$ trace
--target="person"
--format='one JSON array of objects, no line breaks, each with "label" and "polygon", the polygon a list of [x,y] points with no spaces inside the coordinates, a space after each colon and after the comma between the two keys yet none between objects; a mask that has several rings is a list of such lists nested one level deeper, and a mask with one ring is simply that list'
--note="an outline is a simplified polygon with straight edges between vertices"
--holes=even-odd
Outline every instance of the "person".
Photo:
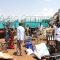
[{"label": "person", "polygon": [[6,53],[7,51],[8,44],[9,36],[10,36],[9,29],[6,27],[4,30],[4,35],[5,41],[6,43],[4,49]]},{"label": "person", "polygon": [[47,44],[50,46],[55,46],[54,34],[54,24],[55,23],[51,22],[50,21],[49,26],[46,30]]},{"label": "person", "polygon": [[27,33],[30,37],[31,35],[31,28],[27,25],[26,29],[25,27],[26,31],[26,35]]},{"label": "person", "polygon": [[27,24],[26,30],[26,34],[30,35],[29,34],[29,26]]},{"label": "person", "polygon": [[60,52],[60,22],[58,21],[56,25],[55,27],[54,25],[54,37],[56,41],[56,44],[57,52]]},{"label": "person", "polygon": [[9,43],[9,47],[8,48],[12,49],[16,48],[14,46],[13,40],[14,42],[14,33],[13,29],[10,29],[9,32],[10,32]]},{"label": "person", "polygon": [[23,26],[22,27],[22,23],[19,23],[19,26],[17,28],[17,55],[21,56],[22,48],[21,50],[22,46],[24,39],[25,30]]},{"label": "person", "polygon": [[24,43],[25,43],[26,50],[25,50],[27,54],[28,55],[33,54],[33,49],[34,51],[32,41],[31,35],[30,37],[28,34],[26,34]]},{"label": "person", "polygon": [[48,35],[48,40],[54,40],[54,28],[52,23],[50,23],[49,29],[46,31]]}]

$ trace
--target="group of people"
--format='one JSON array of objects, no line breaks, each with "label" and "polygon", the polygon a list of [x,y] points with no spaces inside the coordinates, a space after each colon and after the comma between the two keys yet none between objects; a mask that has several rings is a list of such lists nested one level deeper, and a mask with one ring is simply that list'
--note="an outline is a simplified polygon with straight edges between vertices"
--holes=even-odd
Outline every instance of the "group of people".
[{"label": "group of people", "polygon": [[[17,28],[17,55],[20,56],[22,55],[22,47],[23,47],[23,41],[25,45],[26,50],[25,50],[27,52],[27,55],[33,54],[39,58],[41,58],[41,56],[43,56],[43,55],[49,55],[49,53],[45,43],[42,43],[37,45],[34,45],[32,44],[32,39],[31,36],[29,35],[29,33],[27,33],[25,34],[25,28],[22,26],[22,23],[19,23],[19,27]],[[42,47],[45,47],[45,48],[42,48]],[[44,49],[42,50],[42,49]],[[44,51],[43,50],[44,50]],[[40,57],[39,56],[40,56]]]},{"label": "group of people", "polygon": [[[30,37],[30,34],[29,34],[29,28],[26,28],[26,31],[25,28],[23,27],[22,23],[19,23],[19,26],[17,27],[17,55],[21,56],[22,55],[22,47],[25,42],[26,48],[29,48],[27,51],[29,51],[29,50],[31,51],[31,50],[34,51],[34,46],[32,45],[32,42]],[[50,37],[54,37],[55,43],[56,43],[57,52],[60,52],[60,21],[59,20],[57,20],[56,24],[50,24],[50,29],[52,29],[53,30],[53,32],[51,32],[53,36],[50,36],[48,40],[50,40]],[[10,33],[8,31],[11,31],[6,29],[5,31],[6,33],[5,33],[6,35],[5,35],[5,40],[7,42],[8,41],[8,37],[10,36],[8,34]],[[13,39],[14,37],[12,35],[15,34],[11,32],[11,38],[12,38],[12,40],[10,39],[11,44],[10,44],[12,46],[11,44],[14,44],[12,43],[13,42]],[[26,39],[26,37],[29,39]],[[25,31],[27,32],[25,33]],[[29,44],[31,44],[29,45]],[[32,49],[30,50],[30,49]],[[30,47],[29,46],[30,46]]]},{"label": "group of people", "polygon": [[[52,22],[50,23],[49,30],[50,32],[47,34],[48,41],[50,41],[50,45],[54,45],[55,47],[54,48],[55,48],[55,52],[60,53],[60,21],[59,21],[59,17],[56,19],[55,23]],[[49,43],[49,42],[48,42]]]},{"label": "group of people", "polygon": [[[51,39],[49,37],[48,41],[49,40],[53,39],[51,40],[55,40],[57,52],[60,52],[60,21],[58,19],[57,22],[54,24],[50,24],[50,30],[51,28],[53,32],[51,32],[52,34]],[[17,35],[18,33],[17,38],[18,36],[18,42],[20,42],[19,44],[21,44],[19,45],[20,47],[19,49],[20,51],[21,54],[21,46],[22,41],[24,41],[24,35],[25,29],[24,28],[20,26],[20,27],[17,28],[17,33],[18,31]],[[20,33],[22,35],[19,35],[19,31]],[[21,31],[20,32],[20,30],[21,30]],[[22,32],[24,33],[21,33]],[[19,41],[19,40],[20,40],[21,41]]]},{"label": "group of people", "polygon": [[7,26],[4,30],[4,33],[5,43],[4,47],[5,51],[6,52],[8,48],[10,49],[14,49],[15,48],[14,45],[13,41],[14,39],[14,33],[13,29],[7,28]]}]

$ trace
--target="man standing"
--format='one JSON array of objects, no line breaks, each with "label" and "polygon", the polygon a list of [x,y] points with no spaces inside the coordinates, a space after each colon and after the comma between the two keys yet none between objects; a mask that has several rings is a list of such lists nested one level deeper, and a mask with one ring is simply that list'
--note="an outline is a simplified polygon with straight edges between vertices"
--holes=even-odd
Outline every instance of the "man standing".
[{"label": "man standing", "polygon": [[19,23],[19,27],[17,29],[17,55],[21,55],[21,52],[22,44],[24,40],[25,29],[24,28],[22,25],[22,23]]},{"label": "man standing", "polygon": [[60,54],[60,22],[58,20],[56,27],[55,25],[55,30],[54,37],[55,35],[56,44],[57,52],[59,52]]}]

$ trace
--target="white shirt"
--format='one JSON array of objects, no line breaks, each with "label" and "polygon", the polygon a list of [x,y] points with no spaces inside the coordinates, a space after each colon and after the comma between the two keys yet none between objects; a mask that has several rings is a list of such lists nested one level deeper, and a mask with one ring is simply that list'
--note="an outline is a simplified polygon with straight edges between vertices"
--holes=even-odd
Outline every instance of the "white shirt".
[{"label": "white shirt", "polygon": [[58,27],[54,26],[55,30],[54,37],[55,35],[55,40],[60,41],[60,27]]},{"label": "white shirt", "polygon": [[25,31],[24,27],[20,26],[17,28],[17,39],[20,40],[24,40],[24,37]]}]

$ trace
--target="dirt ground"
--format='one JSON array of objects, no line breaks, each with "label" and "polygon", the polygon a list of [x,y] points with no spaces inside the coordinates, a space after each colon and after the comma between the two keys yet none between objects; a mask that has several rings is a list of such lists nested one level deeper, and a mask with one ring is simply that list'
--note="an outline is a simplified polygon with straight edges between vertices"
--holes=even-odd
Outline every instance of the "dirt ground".
[{"label": "dirt ground", "polygon": [[[22,56],[17,56],[13,54],[16,52],[16,43],[15,45],[15,49],[8,49],[8,54],[12,56],[13,56],[14,59],[19,60],[37,60],[36,57],[35,59],[33,55],[28,55],[24,52],[25,48],[23,46],[22,50],[23,48],[22,52],[23,51],[22,55],[23,54]],[[40,41],[34,40],[32,41],[33,45],[34,45],[38,43],[39,45]]]},{"label": "dirt ground", "polygon": [[25,54],[21,56],[17,56],[13,54],[16,50],[14,49],[9,49],[8,51],[8,55],[9,53],[12,57],[13,56],[14,59],[19,60],[37,60],[34,58],[33,57],[32,55],[29,55],[29,56]]},{"label": "dirt ground", "polygon": [[[23,46],[23,51],[22,56],[18,56],[14,55],[14,52],[16,52],[16,43],[15,45],[15,49],[8,49],[8,55],[9,53],[12,57],[13,55],[13,59],[14,58],[17,60],[38,60],[32,56],[34,55],[27,55],[24,51],[25,48]],[[34,44],[35,44],[34,40],[33,43]]]}]

